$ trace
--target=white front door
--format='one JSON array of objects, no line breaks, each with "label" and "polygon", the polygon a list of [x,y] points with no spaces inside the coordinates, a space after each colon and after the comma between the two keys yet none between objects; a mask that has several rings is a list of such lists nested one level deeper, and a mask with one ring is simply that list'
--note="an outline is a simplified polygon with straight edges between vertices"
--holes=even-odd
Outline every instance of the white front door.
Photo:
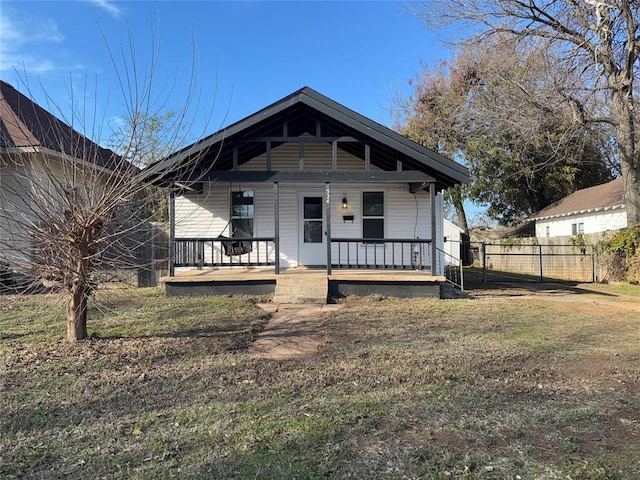
[{"label": "white front door", "polygon": [[324,197],[322,193],[315,194],[300,194],[299,199],[299,265],[326,265],[326,250],[325,219]]}]

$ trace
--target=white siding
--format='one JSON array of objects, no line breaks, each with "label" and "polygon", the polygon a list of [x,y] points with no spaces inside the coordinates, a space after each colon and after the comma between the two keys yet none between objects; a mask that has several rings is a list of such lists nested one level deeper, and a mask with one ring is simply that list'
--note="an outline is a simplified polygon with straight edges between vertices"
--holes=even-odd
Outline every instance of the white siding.
[{"label": "white siding", "polygon": [[543,220],[537,220],[535,227],[537,237],[547,237],[547,227],[549,227],[549,237],[568,236],[572,236],[572,224],[583,223],[584,227],[584,234],[589,234],[617,230],[627,226],[626,210],[623,208],[617,208],[608,210],[584,214],[571,215],[564,217]]},{"label": "white siding", "polygon": [[228,226],[230,210],[230,193],[229,184],[223,183],[205,183],[201,194],[186,194],[175,198],[175,234],[176,238],[185,238],[216,237],[220,235],[229,235]]},{"label": "white siding", "polygon": [[[383,191],[385,195],[385,236],[390,239],[431,238],[431,228],[429,197],[424,190],[413,195],[406,184],[391,185],[387,184],[375,184],[364,187],[351,184],[331,184],[331,230],[333,238],[362,238],[362,191]],[[238,186],[221,183],[206,185],[202,194],[189,194],[176,198],[176,238],[214,238],[221,234],[229,236],[228,226],[230,209],[230,189],[253,190],[255,210],[254,225],[254,236],[269,237],[274,235],[274,190],[272,184],[245,184]],[[280,265],[285,268],[298,266],[299,217],[299,195],[303,192],[324,195],[324,188],[313,188],[308,185],[281,185],[279,189],[280,239]],[[387,264],[392,262],[391,253],[393,249],[389,246],[371,245],[353,244],[348,255],[355,264],[356,253],[362,259],[366,253],[369,258],[387,256]],[[442,200],[439,194],[436,199],[437,224],[436,245],[443,250],[442,225]],[[409,264],[414,254],[409,246],[405,246],[403,251],[395,248],[395,262]],[[420,253],[423,266],[429,266],[431,262],[430,248],[425,245]],[[338,246],[334,245],[331,252],[335,260],[338,255]],[[347,198],[349,206],[346,210],[342,208],[342,198]],[[344,220],[343,215],[353,215],[353,222]],[[342,261],[347,257],[343,246]],[[272,259],[275,253],[270,250],[269,254]],[[206,251],[204,255],[211,255],[212,251]],[[415,251],[421,250],[416,246]]]},{"label": "white siding", "polygon": [[309,187],[298,187],[290,185],[283,185],[280,189],[279,208],[280,230],[280,265],[285,268],[298,266],[298,191],[309,191]]},{"label": "white siding", "polygon": [[443,235],[446,240],[443,250],[448,255],[445,255],[445,264],[458,266],[460,261],[460,250],[462,229],[447,219],[444,219],[443,224]]},{"label": "white siding", "polygon": [[[254,190],[254,237],[270,237],[274,235],[274,207],[273,186],[269,184],[246,184],[238,185],[219,182],[205,185],[202,194],[187,194],[176,198],[175,208],[176,224],[175,238],[215,238],[221,235],[230,237],[230,203],[231,191],[242,190]],[[275,252],[272,245],[267,252],[263,243],[255,244],[251,254],[253,258],[275,258]],[[212,251],[210,247],[205,246],[205,257],[225,260],[224,256],[217,245]]]}]

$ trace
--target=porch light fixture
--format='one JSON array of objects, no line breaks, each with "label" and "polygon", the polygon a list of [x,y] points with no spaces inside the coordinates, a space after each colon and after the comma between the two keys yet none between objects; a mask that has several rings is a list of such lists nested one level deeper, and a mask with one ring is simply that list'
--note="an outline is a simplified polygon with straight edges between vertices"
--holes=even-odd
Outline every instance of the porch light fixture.
[{"label": "porch light fixture", "polygon": [[343,197],[342,202],[342,209],[347,209],[348,207],[348,202],[346,197]]}]

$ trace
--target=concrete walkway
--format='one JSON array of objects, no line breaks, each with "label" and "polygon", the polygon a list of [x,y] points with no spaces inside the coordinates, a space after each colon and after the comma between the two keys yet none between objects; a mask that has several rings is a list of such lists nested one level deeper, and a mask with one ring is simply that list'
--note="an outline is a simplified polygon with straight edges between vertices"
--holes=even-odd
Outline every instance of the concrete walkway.
[{"label": "concrete walkway", "polygon": [[311,304],[257,304],[260,309],[271,314],[271,318],[263,330],[257,335],[256,339],[249,349],[250,353],[260,358],[275,360],[300,359],[312,357],[317,354],[324,342],[322,328],[322,323],[328,312],[340,309],[343,305]]}]

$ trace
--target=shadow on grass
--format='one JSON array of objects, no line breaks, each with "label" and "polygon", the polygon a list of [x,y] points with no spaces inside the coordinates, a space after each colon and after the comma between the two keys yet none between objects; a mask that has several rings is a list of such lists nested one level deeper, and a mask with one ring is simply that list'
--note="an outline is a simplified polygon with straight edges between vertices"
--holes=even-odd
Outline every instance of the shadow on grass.
[{"label": "shadow on grass", "polygon": [[28,337],[35,334],[36,335],[48,333],[43,330],[41,331],[32,332],[18,333],[4,334],[0,333],[0,341],[9,340],[14,340],[19,338]]},{"label": "shadow on grass", "polygon": [[470,267],[464,269],[464,281],[465,291],[471,296],[491,290],[492,296],[500,296],[501,292],[506,296],[520,296],[536,294],[557,295],[592,294],[609,297],[619,297],[616,294],[588,288],[584,283],[556,279],[544,278],[544,282],[540,282],[538,277],[510,272],[502,272],[490,271],[493,275],[497,274],[501,280],[493,280],[485,281],[485,277],[481,268]]},{"label": "shadow on grass", "polygon": [[128,331],[116,332],[93,332],[89,339],[109,341],[132,340],[178,339],[185,340],[207,340],[212,342],[222,351],[237,351],[247,349],[257,334],[263,330],[267,320],[262,318],[257,320],[225,325],[185,326],[181,329],[179,325],[174,329],[157,331],[135,332]]}]

